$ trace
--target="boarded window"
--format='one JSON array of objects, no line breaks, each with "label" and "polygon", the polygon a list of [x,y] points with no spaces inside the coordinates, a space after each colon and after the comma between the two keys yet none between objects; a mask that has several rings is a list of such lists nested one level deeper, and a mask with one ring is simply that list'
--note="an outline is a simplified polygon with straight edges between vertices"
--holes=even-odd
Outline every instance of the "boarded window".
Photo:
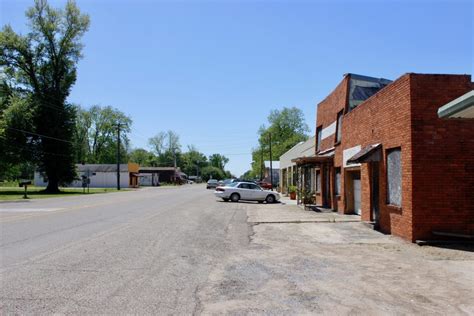
[{"label": "boarded window", "polygon": [[401,148],[396,148],[398,149],[393,149],[387,152],[387,202],[392,205],[401,206],[402,198],[402,189],[401,158]]},{"label": "boarded window", "polygon": [[317,146],[316,150],[319,151],[320,151],[321,147],[322,130],[322,126],[321,126],[319,127],[318,127],[316,132],[317,134],[317,142],[316,146]]},{"label": "boarded window", "polygon": [[341,141],[342,125],[342,121],[343,113],[342,111],[338,113],[337,117],[337,121],[336,138],[336,143],[339,143]]},{"label": "boarded window", "polygon": [[340,195],[341,191],[341,170],[340,168],[336,168],[335,171],[335,193],[336,195]]}]

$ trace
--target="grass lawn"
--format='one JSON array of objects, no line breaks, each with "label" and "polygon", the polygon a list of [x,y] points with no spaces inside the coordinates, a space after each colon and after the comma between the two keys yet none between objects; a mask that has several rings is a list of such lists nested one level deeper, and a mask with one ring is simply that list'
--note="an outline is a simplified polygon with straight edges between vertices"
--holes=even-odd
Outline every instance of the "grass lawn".
[{"label": "grass lawn", "polygon": [[[57,194],[48,194],[40,192],[46,188],[42,187],[28,186],[28,198],[32,199],[45,198],[49,198],[69,196],[82,195],[84,190],[81,188],[60,188],[61,192]],[[0,187],[0,201],[5,200],[14,200],[23,199],[24,188],[16,187]],[[93,194],[113,192],[117,192],[117,189],[113,188],[89,188],[89,194]],[[126,189],[122,189],[122,191],[126,191]],[[87,195],[87,188],[86,193]]]}]

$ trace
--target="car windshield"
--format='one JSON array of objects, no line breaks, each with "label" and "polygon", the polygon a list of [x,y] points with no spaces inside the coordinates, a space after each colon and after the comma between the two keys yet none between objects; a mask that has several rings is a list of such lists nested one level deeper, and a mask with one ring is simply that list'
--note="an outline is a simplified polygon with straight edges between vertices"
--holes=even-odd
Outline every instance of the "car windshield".
[{"label": "car windshield", "polygon": [[218,181],[214,179],[212,179],[207,182],[209,183],[217,183]]}]

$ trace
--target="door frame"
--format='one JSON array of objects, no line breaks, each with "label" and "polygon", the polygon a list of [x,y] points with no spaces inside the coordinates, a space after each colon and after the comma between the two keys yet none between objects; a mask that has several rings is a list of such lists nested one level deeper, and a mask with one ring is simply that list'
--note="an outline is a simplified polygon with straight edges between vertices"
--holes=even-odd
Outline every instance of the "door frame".
[{"label": "door frame", "polygon": [[330,167],[328,164],[324,164],[322,168],[323,170],[323,190],[322,203],[324,208],[331,208],[331,176]]},{"label": "door frame", "polygon": [[371,191],[370,195],[371,201],[371,219],[375,224],[377,226],[380,220],[380,162],[371,162],[370,165],[371,180],[370,183]]}]

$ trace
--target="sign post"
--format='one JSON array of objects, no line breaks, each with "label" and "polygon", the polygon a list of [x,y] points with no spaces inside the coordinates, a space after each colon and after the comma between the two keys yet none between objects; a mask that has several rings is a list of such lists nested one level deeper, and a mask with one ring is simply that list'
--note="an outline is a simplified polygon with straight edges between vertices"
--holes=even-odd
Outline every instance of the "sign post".
[{"label": "sign post", "polygon": [[29,180],[20,180],[19,185],[19,187],[24,187],[24,194],[23,198],[26,199],[28,199],[27,192],[27,187],[29,184],[30,186],[32,182]]}]

